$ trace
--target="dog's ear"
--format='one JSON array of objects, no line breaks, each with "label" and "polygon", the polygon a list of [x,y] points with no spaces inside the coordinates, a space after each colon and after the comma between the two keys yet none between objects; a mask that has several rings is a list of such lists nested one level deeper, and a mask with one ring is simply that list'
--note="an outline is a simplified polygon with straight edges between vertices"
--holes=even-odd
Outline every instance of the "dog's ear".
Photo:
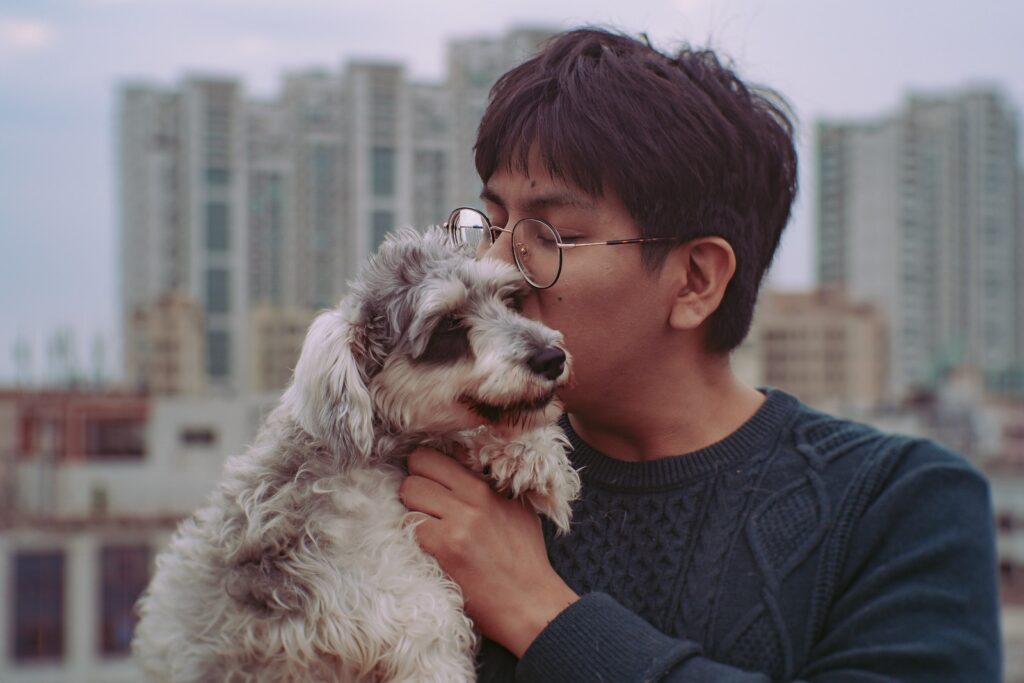
[{"label": "dog's ear", "polygon": [[367,460],[371,455],[373,444],[373,414],[371,398],[367,388],[365,373],[354,350],[363,346],[358,340],[360,332],[359,323],[349,319],[343,308],[320,314],[312,324],[305,339],[292,382],[282,398],[282,402],[306,431],[330,444],[340,460]]}]

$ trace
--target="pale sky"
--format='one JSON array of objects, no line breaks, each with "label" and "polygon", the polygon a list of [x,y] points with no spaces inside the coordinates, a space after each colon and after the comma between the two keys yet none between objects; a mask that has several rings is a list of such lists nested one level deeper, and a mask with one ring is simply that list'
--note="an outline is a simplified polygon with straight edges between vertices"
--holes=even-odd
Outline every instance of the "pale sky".
[{"label": "pale sky", "polygon": [[42,375],[46,339],[58,328],[74,329],[83,366],[95,335],[108,338],[108,375],[118,339],[114,119],[117,86],[127,78],[174,86],[185,73],[202,72],[236,75],[255,96],[275,93],[282,72],[315,67],[337,70],[350,58],[380,58],[402,62],[414,78],[437,81],[444,75],[445,45],[449,38],[499,34],[516,25],[566,27],[596,23],[632,32],[645,31],[656,46],[670,49],[681,41],[710,46],[732,58],[742,77],[772,86],[789,98],[800,120],[801,195],[771,274],[772,284],[788,289],[813,285],[813,129],[818,118],[876,117],[895,110],[908,91],[952,89],[979,82],[996,84],[1018,108],[1024,101],[1024,4],[1015,0],[857,0],[522,0],[506,4],[449,0],[4,0],[0,5],[0,385],[13,378],[12,342],[20,335],[32,342],[35,377]]}]

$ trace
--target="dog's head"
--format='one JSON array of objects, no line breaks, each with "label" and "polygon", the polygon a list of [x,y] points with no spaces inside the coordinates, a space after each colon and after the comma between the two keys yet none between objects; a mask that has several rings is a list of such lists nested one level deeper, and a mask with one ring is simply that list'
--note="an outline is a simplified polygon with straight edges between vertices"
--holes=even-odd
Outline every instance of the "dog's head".
[{"label": "dog's head", "polygon": [[569,378],[570,364],[559,333],[518,313],[519,301],[528,286],[514,267],[501,262],[475,259],[465,247],[455,246],[441,230],[433,229],[424,235],[408,228],[386,239],[338,308],[319,315],[310,328],[284,402],[305,429],[349,457],[368,458],[372,452],[375,429],[381,427],[393,432],[447,433],[488,425],[508,434],[531,429],[556,418],[560,408],[554,401],[555,390]]}]

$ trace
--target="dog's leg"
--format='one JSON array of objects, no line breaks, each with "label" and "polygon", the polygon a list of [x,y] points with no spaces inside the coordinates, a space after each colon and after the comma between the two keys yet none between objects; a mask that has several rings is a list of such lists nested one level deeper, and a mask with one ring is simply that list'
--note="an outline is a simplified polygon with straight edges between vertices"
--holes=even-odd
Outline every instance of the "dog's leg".
[{"label": "dog's leg", "polygon": [[329,652],[355,672],[352,679],[396,682],[469,683],[475,680],[473,657],[476,640],[471,621],[464,615],[461,592],[431,557],[422,551],[415,539],[415,520],[398,498],[398,488],[404,474],[397,469],[353,471],[337,477],[330,486],[338,515],[323,531],[337,540],[325,562],[336,569],[319,592],[322,602],[316,611],[322,616],[318,630],[321,651]]},{"label": "dog's leg", "polygon": [[476,437],[467,449],[466,464],[475,471],[488,473],[497,490],[513,497],[521,497],[538,512],[548,517],[562,534],[568,532],[571,513],[571,502],[579,495],[580,481],[578,474],[572,467],[566,455],[566,450],[569,445],[560,428],[555,425],[548,425],[520,435],[511,440],[506,440],[494,432],[486,431]]}]

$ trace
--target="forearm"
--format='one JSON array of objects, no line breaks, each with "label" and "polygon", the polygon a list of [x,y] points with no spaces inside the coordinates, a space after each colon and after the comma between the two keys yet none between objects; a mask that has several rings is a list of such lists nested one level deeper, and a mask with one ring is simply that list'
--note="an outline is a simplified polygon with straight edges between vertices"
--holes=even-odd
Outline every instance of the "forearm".
[{"label": "forearm", "polygon": [[[765,674],[752,672],[706,657],[697,642],[671,637],[661,632],[606,594],[590,593],[559,614],[536,638],[518,662],[515,676],[517,683],[590,683],[594,681],[680,683],[769,683],[772,679]],[[850,646],[839,652],[824,653],[801,668],[797,676],[787,679],[792,683],[815,682],[872,683],[891,680],[940,681],[997,681],[998,644],[980,640],[966,631],[960,638],[928,644],[888,642]],[[973,647],[972,660],[958,665],[957,652],[965,654]],[[976,667],[977,661],[987,661],[990,666]]]},{"label": "forearm", "polygon": [[633,681],[663,681],[667,683],[695,683],[713,680],[725,683],[766,683],[770,678],[715,662],[702,656],[700,646],[693,641],[673,638],[662,633],[604,593],[593,593],[585,596],[558,615],[537,637],[524,654],[517,667],[515,679],[521,683],[617,681],[625,683]]}]

